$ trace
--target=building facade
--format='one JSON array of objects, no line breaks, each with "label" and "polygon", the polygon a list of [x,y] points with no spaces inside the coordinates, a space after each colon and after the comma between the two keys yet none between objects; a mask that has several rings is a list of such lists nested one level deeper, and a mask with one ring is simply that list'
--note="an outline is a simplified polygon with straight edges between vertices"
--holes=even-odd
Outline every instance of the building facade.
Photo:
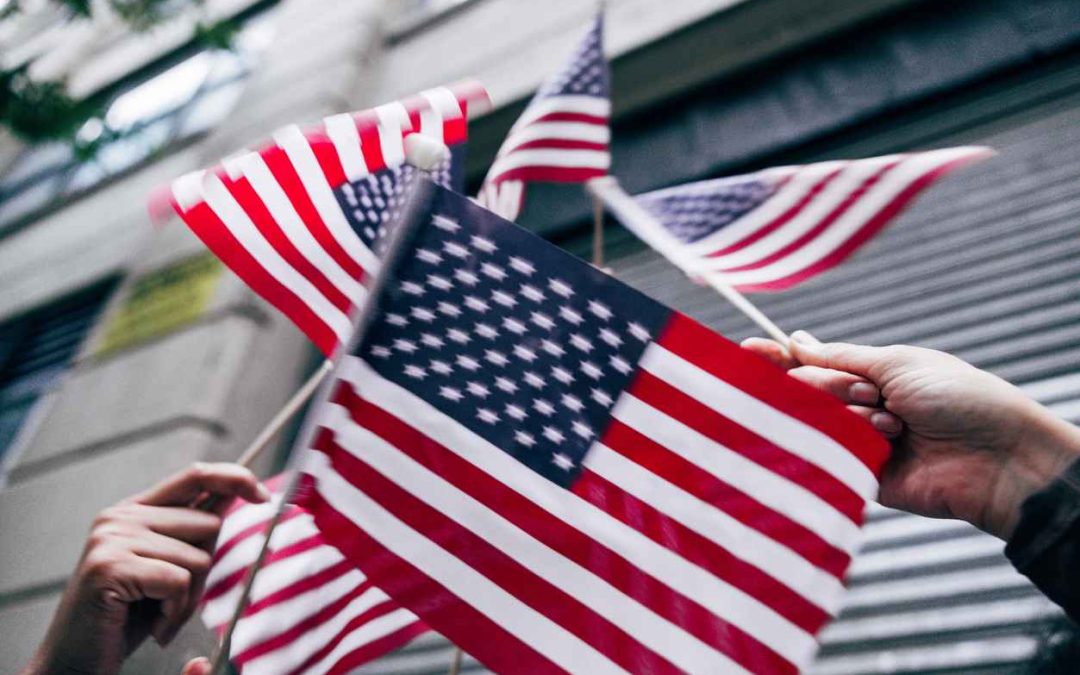
[{"label": "building facade", "polygon": [[[17,25],[0,23],[0,46],[8,59],[31,59],[40,72],[65,74],[72,93],[108,101],[101,126],[127,133],[85,163],[54,146],[25,147],[9,138],[0,142],[0,634],[0,671],[12,671],[27,659],[41,636],[96,511],[194,460],[231,460],[318,361],[303,336],[213,260],[177,220],[154,229],[146,216],[147,195],[169,179],[259,140],[281,125],[363,107],[467,76],[479,77],[491,91],[497,108],[470,126],[468,180],[473,188],[531,92],[568,55],[596,6],[570,0],[349,0],[333,3],[208,0],[208,10],[242,25],[231,52],[207,51],[192,42],[196,22],[185,14],[147,34],[133,35],[105,22],[76,28],[86,35],[55,36],[47,7]],[[784,330],[808,329],[819,337],[877,344],[901,342],[945,349],[1011,380],[1070,421],[1080,421],[1080,7],[1069,0],[961,0],[947,5],[909,0],[608,0],[606,31],[613,72],[613,171],[632,192],[774,165],[972,143],[993,145],[1000,156],[945,180],[851,261],[803,287],[754,299]],[[1007,565],[1000,542],[955,521],[935,521],[874,508],[843,613],[826,631],[815,674],[1026,672],[1060,613]],[[608,222],[606,257],[619,278],[738,339],[755,333],[753,325]],[[534,189],[522,223],[582,256],[591,249],[589,205],[583,194]],[[445,673],[453,648],[431,635],[363,669],[364,673]],[[147,646],[130,662],[128,672],[177,672],[184,659],[210,649],[209,637],[194,623],[168,651]],[[259,471],[275,471],[288,447],[286,438]],[[482,671],[467,658],[465,672]]]}]

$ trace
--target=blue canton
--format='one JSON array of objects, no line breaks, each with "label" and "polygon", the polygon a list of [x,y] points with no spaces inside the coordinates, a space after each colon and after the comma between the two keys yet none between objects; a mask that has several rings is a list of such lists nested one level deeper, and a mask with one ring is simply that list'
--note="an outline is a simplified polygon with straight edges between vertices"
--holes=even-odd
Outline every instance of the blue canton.
[{"label": "blue canton", "polygon": [[685,243],[692,243],[712,234],[741,218],[769,199],[776,191],[776,184],[754,177],[734,179],[722,179],[697,183],[684,187],[676,187],[636,196],[637,201],[647,210],[657,217],[670,233]]},{"label": "blue canton", "polygon": [[669,310],[558,248],[447,190],[436,187],[412,254],[398,270],[396,283],[385,293],[382,312],[358,352],[381,376],[406,388],[550,480],[568,487],[578,474],[586,451],[605,432],[612,406],[630,382],[644,348],[668,320]]},{"label": "blue canton", "polygon": [[602,37],[602,17],[598,16],[586,36],[579,44],[571,59],[564,68],[542,84],[536,95],[534,100],[552,96],[567,95],[580,95],[607,98],[610,88],[608,66],[603,54]]}]

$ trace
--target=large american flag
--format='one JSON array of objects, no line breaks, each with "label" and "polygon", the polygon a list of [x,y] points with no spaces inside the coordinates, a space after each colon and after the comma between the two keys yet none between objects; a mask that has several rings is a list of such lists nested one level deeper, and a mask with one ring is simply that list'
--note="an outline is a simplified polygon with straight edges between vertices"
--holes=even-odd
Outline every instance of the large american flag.
[{"label": "large american flag", "polygon": [[[365,277],[378,269],[378,240],[399,204],[402,185],[410,179],[414,170],[405,164],[404,138],[412,133],[424,134],[457,149],[450,163],[458,165],[466,136],[469,105],[488,101],[485,90],[473,81],[456,86],[435,88],[408,99],[379,106],[373,109],[327,117],[321,125],[305,131],[294,125],[279,130],[267,146],[228,157],[218,168],[186,174],[171,185],[174,209],[201,240],[250,287],[285,314],[328,356],[350,336],[353,312],[366,299]],[[438,172],[442,181],[448,183],[454,167],[447,165]]]},{"label": "large american flag", "polygon": [[[273,534],[268,554],[252,588],[249,605],[239,621],[231,642],[230,661],[245,675],[325,674],[347,672],[398,647],[428,629],[414,614],[394,603],[322,537],[310,514],[297,505],[289,505]],[[284,475],[266,481],[276,498],[265,504],[249,504],[238,500],[225,514],[205,591],[201,615],[207,626],[223,634],[237,605],[247,573],[257,557],[286,484]]]},{"label": "large american flag", "polygon": [[317,431],[300,464],[306,473],[302,501],[327,539],[393,598],[495,671],[521,673],[794,673],[813,658],[816,634],[838,608],[867,498],[873,497],[888,445],[874,430],[835,400],[802,384],[739,346],[450,191],[423,183],[431,193],[415,243],[380,302],[380,312],[362,344],[340,362],[329,402],[314,412]]},{"label": "large american flag", "polygon": [[606,174],[610,166],[610,110],[608,65],[603,53],[603,18],[599,15],[565,67],[545,82],[512,128],[497,154],[478,195],[481,204],[510,220],[516,219],[523,209],[526,185],[531,182],[581,183]]},{"label": "large american flag", "polygon": [[994,154],[986,147],[961,147],[856,160],[842,160],[766,169],[755,173],[677,186],[637,196],[638,202],[656,217],[656,225],[637,224],[648,229],[640,234],[691,276],[717,275],[718,279],[742,291],[778,291],[797,285],[841,263],[897,216],[903,208],[938,179],[957,168]]}]

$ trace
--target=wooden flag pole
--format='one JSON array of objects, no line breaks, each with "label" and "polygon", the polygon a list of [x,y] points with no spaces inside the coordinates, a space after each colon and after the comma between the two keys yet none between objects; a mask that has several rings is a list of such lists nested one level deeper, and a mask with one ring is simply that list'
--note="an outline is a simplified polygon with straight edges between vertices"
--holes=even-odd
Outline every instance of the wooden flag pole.
[{"label": "wooden flag pole", "polygon": [[595,197],[628,229],[643,241],[669,259],[687,274],[695,277],[699,276],[771,337],[786,347],[789,342],[788,336],[772,321],[743,295],[724,281],[722,275],[714,272],[698,271],[699,265],[683,253],[680,244],[656,221],[654,217],[625,192],[613,176],[592,179],[586,183],[586,189]]},{"label": "wooden flag pole", "polygon": [[[329,400],[332,382],[327,377],[340,361],[340,355],[351,353],[363,340],[374,320],[378,307],[378,300],[389,281],[390,275],[399,262],[405,248],[410,242],[417,226],[417,219],[403,211],[400,227],[394,228],[380,267],[370,284],[368,300],[354,316],[352,332],[347,343],[339,343],[333,358],[327,360],[314,377],[308,380],[286,406],[270,423],[278,422],[278,428],[314,393],[318,392],[317,401]],[[220,675],[228,662],[231,641],[237,625],[247,605],[256,576],[268,553],[271,539],[286,510],[299,481],[300,473],[294,468],[293,475],[269,524],[259,554],[247,573],[235,608],[211,664],[210,675]],[[412,134],[404,139],[405,161],[428,174],[451,154],[444,144],[418,134]],[[318,426],[309,416],[297,440],[296,447],[303,449],[310,445]],[[245,451],[244,456],[252,455],[249,463],[266,445],[275,432],[267,434],[265,429]],[[292,404],[303,395],[299,403]],[[294,460],[299,453],[293,452]]]}]

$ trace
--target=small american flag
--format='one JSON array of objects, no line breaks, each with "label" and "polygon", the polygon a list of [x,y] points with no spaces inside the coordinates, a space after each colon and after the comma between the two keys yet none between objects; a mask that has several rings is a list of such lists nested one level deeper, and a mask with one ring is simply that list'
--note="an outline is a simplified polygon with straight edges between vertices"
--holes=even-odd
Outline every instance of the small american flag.
[{"label": "small american flag", "polygon": [[874,495],[888,445],[873,429],[832,398],[810,388],[711,331],[463,198],[425,182],[429,192],[413,247],[394,275],[366,340],[340,362],[329,402],[314,412],[318,431],[299,464],[306,473],[302,501],[328,540],[395,600],[498,673],[796,673],[815,653],[815,635],[838,608],[866,500]]},{"label": "small american flag", "polygon": [[986,147],[960,147],[924,152],[773,168],[749,174],[677,186],[635,197],[641,205],[655,216],[660,226],[642,234],[654,242],[667,243],[659,250],[692,276],[712,275],[741,291],[778,291],[797,285],[841,263],[890,222],[925,189],[952,170],[994,154]]},{"label": "small american flag", "polygon": [[[400,646],[428,629],[415,615],[395,604],[321,536],[310,514],[298,506],[289,505],[275,531],[268,554],[254,584],[248,606],[238,624],[231,643],[230,661],[246,675],[283,675],[289,673],[345,673]],[[201,615],[207,626],[221,634],[234,612],[245,578],[264,541],[266,530],[280,502],[280,492],[285,486],[284,475],[265,482],[278,496],[269,503],[256,505],[238,501],[225,515],[208,579]]]},{"label": "small american flag", "polygon": [[511,130],[496,156],[478,196],[478,202],[509,220],[515,220],[523,209],[526,183],[533,182],[581,183],[606,174],[610,166],[610,129],[609,70],[603,51],[603,16],[598,17],[563,70],[545,82]]},{"label": "small american flag", "polygon": [[[377,242],[385,224],[393,219],[404,186],[414,171],[405,165],[404,137],[417,131],[458,149],[450,163],[460,164],[469,104],[488,100],[482,87],[470,82],[451,88],[441,87],[423,92],[415,97],[362,112],[329,116],[319,127],[304,131],[294,125],[275,132],[272,142],[256,151],[245,151],[224,160],[218,168],[190,173],[172,183],[172,206],[190,228],[225,264],[261,296],[284,313],[328,356],[350,336],[353,312],[366,298],[365,278],[379,267]],[[451,167],[444,167],[438,174],[449,184]]]}]

